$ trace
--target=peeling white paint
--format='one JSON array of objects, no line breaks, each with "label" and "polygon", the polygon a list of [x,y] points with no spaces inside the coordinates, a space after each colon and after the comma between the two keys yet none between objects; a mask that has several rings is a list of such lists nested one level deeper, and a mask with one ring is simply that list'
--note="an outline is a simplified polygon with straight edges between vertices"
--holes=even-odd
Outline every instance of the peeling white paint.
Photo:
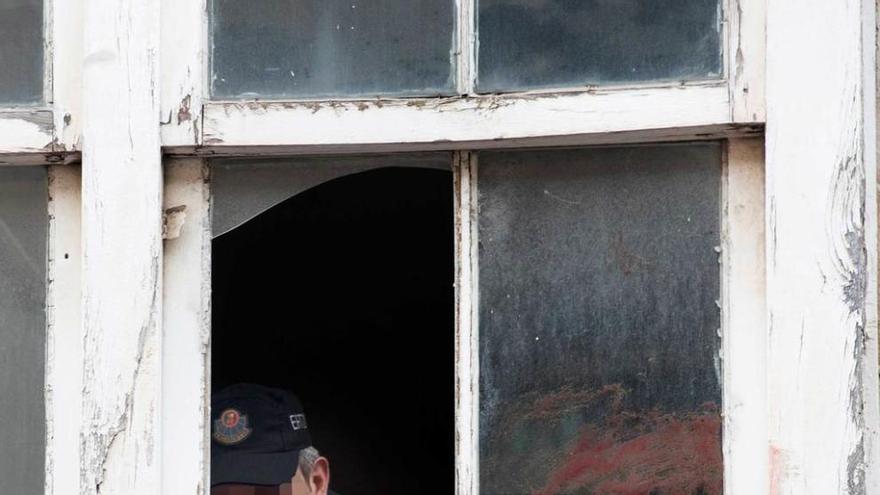
[{"label": "peeling white paint", "polygon": [[84,366],[82,388],[82,416],[80,426],[80,493],[123,495],[161,493],[160,445],[162,245],[162,175],[158,118],[158,74],[159,0],[93,0],[85,3],[82,114],[82,192],[83,250],[82,269]]},{"label": "peeling white paint", "polygon": [[46,495],[63,495],[80,493],[80,429],[83,369],[81,295],[81,226],[80,171],[78,166],[54,166],[49,169],[49,222],[46,375]]},{"label": "peeling white paint", "polygon": [[724,430],[725,494],[767,494],[769,486],[769,470],[767,420],[767,358],[764,254],[764,179],[763,138],[732,140],[728,142],[724,175],[722,223],[722,337]]},{"label": "peeling white paint", "polygon": [[769,422],[772,494],[843,493],[854,495],[877,492],[877,414],[876,292],[877,220],[876,192],[866,184],[876,184],[875,111],[875,6],[873,0],[805,1],[793,10],[788,3],[772,1],[768,3],[767,86],[767,266]]},{"label": "peeling white paint", "polygon": [[487,142],[544,137],[615,135],[627,132],[669,129],[731,124],[731,109],[727,84],[707,83],[670,87],[606,89],[580,93],[539,93],[526,95],[396,100],[281,103],[248,102],[236,103],[211,102],[205,105],[204,146],[309,146],[394,144],[398,146],[415,144],[438,143],[454,150],[457,142]]},{"label": "peeling white paint", "polygon": [[165,241],[163,316],[163,337],[162,444],[162,494],[209,494],[210,487],[208,481],[210,448],[208,415],[210,403],[210,262],[211,235],[210,195],[207,166],[201,159],[170,159],[165,164],[165,206],[186,207],[187,221],[179,236]]}]

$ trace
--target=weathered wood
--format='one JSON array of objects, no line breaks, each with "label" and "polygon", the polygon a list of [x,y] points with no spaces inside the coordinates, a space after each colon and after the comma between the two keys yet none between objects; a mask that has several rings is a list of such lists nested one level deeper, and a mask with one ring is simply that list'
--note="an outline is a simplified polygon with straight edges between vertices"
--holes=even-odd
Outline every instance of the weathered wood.
[{"label": "weathered wood", "polygon": [[50,85],[46,93],[51,95],[51,103],[54,116],[54,146],[56,151],[66,151],[71,152],[80,150],[80,143],[82,120],[82,95],[83,45],[84,41],[83,26],[84,0],[64,0],[46,1],[46,32],[50,34],[45,41],[47,48],[47,68],[50,72],[45,76]]},{"label": "weathered wood", "polygon": [[455,311],[456,409],[456,483],[458,495],[479,495],[479,462],[478,439],[479,405],[478,304],[478,290],[477,167],[476,153],[456,153],[454,160],[455,202],[455,278],[456,296]]},{"label": "weathered wood", "polygon": [[209,146],[232,146],[363,145],[386,144],[404,145],[442,143],[452,150],[458,142],[481,142],[527,138],[617,134],[625,132],[731,124],[731,114],[727,83],[697,83],[680,86],[606,88],[580,93],[541,93],[463,98],[405,99],[375,101],[207,103],[205,110],[203,145]]},{"label": "weathered wood", "polygon": [[49,226],[47,316],[46,383],[47,440],[46,453],[46,495],[63,495],[80,493],[80,440],[81,396],[83,372],[81,292],[81,191],[80,170],[79,166],[54,166],[49,169]]},{"label": "weathered wood", "polygon": [[86,2],[84,15],[83,118],[82,126],[83,278],[83,338],[84,366],[82,392],[80,487],[81,494],[159,494],[161,486],[161,427],[160,420],[161,368],[162,178],[159,130],[158,74],[159,0],[95,0]]},{"label": "weathered wood", "polygon": [[4,111],[0,112],[0,154],[53,152],[53,113],[49,110],[34,110],[26,110]]},{"label": "weathered wood", "polygon": [[722,277],[721,284],[724,429],[725,494],[766,494],[768,485],[766,366],[765,284],[766,274],[764,267],[764,179],[763,138],[728,140],[722,192]]},{"label": "weathered wood", "polygon": [[767,78],[766,201],[767,266],[770,493],[775,494],[877,493],[878,389],[876,347],[876,274],[877,236],[875,117],[875,9],[874,0],[803,1],[794,8],[786,0],[770,0],[767,15]]},{"label": "weathered wood", "polygon": [[727,0],[726,24],[727,36],[727,51],[726,56],[728,79],[730,88],[732,120],[739,123],[752,122],[764,122],[766,117],[764,96],[765,92],[766,1],[767,0]]},{"label": "weathered wood", "polygon": [[208,87],[209,73],[208,15],[207,0],[199,0],[182,2],[174,0],[161,0],[161,47],[161,108],[160,112],[162,143],[167,146],[199,145],[201,137],[201,125],[203,101],[208,97],[203,90]]},{"label": "weathered wood", "polygon": [[211,257],[210,197],[207,166],[201,159],[171,159],[165,165],[165,211],[174,210],[183,222],[178,236],[165,241],[164,260],[163,335],[163,377],[162,402],[162,494],[207,494],[211,488],[208,483],[210,443],[208,415],[210,403],[210,299],[211,289],[210,263]]}]

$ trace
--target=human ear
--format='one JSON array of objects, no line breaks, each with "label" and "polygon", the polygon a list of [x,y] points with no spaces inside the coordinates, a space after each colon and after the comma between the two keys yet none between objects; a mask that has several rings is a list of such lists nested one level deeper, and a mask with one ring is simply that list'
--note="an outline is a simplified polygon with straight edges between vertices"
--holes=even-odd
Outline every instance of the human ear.
[{"label": "human ear", "polygon": [[330,477],[329,462],[325,457],[319,457],[315,462],[311,470],[308,482],[311,489],[311,495],[327,495],[329,488]]}]

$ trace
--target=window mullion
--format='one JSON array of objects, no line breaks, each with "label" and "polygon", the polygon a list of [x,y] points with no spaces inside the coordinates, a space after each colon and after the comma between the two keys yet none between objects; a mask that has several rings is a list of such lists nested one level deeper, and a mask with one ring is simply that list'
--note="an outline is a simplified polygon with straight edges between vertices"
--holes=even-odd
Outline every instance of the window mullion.
[{"label": "window mullion", "polygon": [[477,0],[457,0],[457,19],[454,61],[456,77],[456,89],[458,94],[465,95],[473,94],[475,86],[477,65],[476,18]]},{"label": "window mullion", "polygon": [[455,194],[456,269],[455,277],[456,299],[456,443],[456,494],[461,495],[477,495],[479,491],[479,458],[478,431],[479,409],[478,301],[479,293],[478,289],[477,198],[477,158],[475,153],[459,152],[454,154]]}]

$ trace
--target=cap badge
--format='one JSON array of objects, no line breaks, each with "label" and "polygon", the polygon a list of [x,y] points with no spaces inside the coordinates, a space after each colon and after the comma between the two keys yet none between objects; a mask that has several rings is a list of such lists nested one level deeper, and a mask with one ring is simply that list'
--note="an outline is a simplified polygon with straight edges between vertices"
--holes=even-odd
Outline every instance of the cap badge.
[{"label": "cap badge", "polygon": [[214,430],[212,436],[214,440],[224,445],[235,445],[245,440],[251,434],[252,430],[248,425],[248,417],[241,414],[237,409],[226,409],[221,413],[219,418],[214,421]]},{"label": "cap badge", "polygon": [[294,414],[289,416],[289,419],[293,430],[296,431],[303,429],[307,429],[308,428],[305,415],[303,414]]}]

